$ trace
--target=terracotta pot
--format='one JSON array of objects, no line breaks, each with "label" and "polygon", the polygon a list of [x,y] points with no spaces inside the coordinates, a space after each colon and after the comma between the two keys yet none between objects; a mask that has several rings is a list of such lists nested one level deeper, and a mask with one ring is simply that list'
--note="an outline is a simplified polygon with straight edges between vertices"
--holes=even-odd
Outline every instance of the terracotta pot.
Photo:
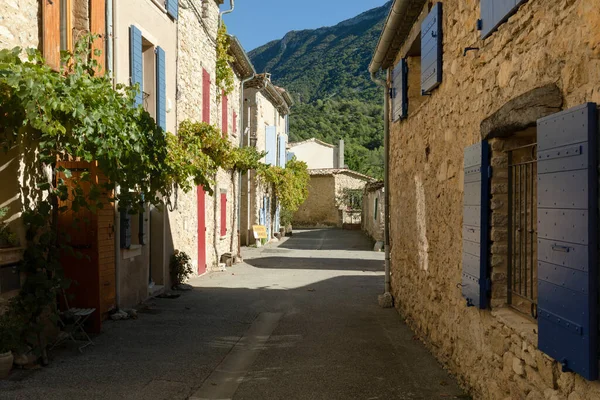
[{"label": "terracotta pot", "polygon": [[0,379],[2,379],[8,377],[13,365],[13,360],[14,360],[12,352],[8,351],[10,352],[0,354]]}]

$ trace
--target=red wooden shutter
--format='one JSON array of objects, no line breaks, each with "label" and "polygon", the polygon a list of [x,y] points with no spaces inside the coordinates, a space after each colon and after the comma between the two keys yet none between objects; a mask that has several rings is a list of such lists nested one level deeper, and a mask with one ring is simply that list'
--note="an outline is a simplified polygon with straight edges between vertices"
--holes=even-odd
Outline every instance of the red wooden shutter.
[{"label": "red wooden shutter", "polygon": [[60,70],[60,48],[61,44],[60,39],[60,1],[42,0],[43,36],[42,45],[43,55],[48,65],[55,70]]},{"label": "red wooden shutter", "polygon": [[227,219],[227,194],[223,192],[222,191],[220,198],[221,221],[220,222],[220,232],[221,236],[226,236],[227,232],[227,225],[226,227]]},{"label": "red wooden shutter", "polygon": [[205,70],[203,70],[203,84],[202,88],[203,92],[202,109],[202,114],[203,122],[210,123],[210,93],[211,85],[210,74]]},{"label": "red wooden shutter", "polygon": [[[90,0],[90,7],[91,11],[90,27],[91,33],[99,35],[100,37],[96,39],[92,45],[92,54],[98,63],[99,67],[97,73],[104,76],[106,66],[105,59],[106,61],[105,43],[106,31],[106,13],[105,0]],[[94,56],[94,50],[100,50],[101,52],[100,56]]]},{"label": "red wooden shutter", "polygon": [[233,133],[236,134],[237,132],[237,114],[234,110],[233,115]]},{"label": "red wooden shutter", "polygon": [[228,133],[228,99],[227,95],[223,94],[222,95],[222,129],[223,137],[227,137]]}]

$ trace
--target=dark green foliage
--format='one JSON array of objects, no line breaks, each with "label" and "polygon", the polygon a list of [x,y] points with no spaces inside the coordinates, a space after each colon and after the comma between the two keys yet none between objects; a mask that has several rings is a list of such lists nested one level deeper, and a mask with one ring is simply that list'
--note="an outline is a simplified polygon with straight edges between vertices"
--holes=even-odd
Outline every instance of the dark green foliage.
[{"label": "dark green foliage", "polygon": [[368,73],[368,67],[391,2],[374,9],[334,26],[320,29],[288,32],[283,39],[271,42],[250,52],[250,57],[258,71],[271,72],[274,83],[287,89],[296,101],[290,119],[290,141],[297,141],[314,137],[335,145],[342,138],[346,143],[346,164],[352,169],[381,179],[383,172],[383,112],[382,101],[383,91],[372,82]]},{"label": "dark green foliage", "polygon": [[185,282],[188,277],[193,273],[191,258],[184,252],[177,250],[176,249],[174,253],[171,257],[170,264],[171,279],[174,287],[179,285]]}]

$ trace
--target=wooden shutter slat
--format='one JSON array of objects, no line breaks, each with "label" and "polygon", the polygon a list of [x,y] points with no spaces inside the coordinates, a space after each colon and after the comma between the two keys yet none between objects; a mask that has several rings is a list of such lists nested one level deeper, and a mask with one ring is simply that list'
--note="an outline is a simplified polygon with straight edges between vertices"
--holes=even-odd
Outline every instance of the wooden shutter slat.
[{"label": "wooden shutter slat", "polygon": [[576,372],[588,380],[598,379],[598,331],[597,327],[598,263],[598,159],[597,152],[598,116],[596,103],[589,103],[540,119],[537,124],[538,158],[537,172],[538,184],[537,214],[538,224],[538,348],[562,364],[563,370]]},{"label": "wooden shutter slat", "polygon": [[55,70],[60,70],[60,51],[61,47],[60,34],[60,2],[57,0],[42,0],[43,35],[42,45],[43,47],[43,55],[48,65]]},{"label": "wooden shutter slat", "polygon": [[165,7],[167,11],[168,15],[170,15],[173,19],[177,20],[178,18],[178,0],[166,0]]},{"label": "wooden shutter slat", "polygon": [[520,6],[528,0],[480,0],[480,7],[481,31],[481,37],[484,39],[488,37],[497,30],[500,25],[504,23],[517,11]]},{"label": "wooden shutter slat", "polygon": [[165,51],[160,47],[156,47],[156,69],[157,73],[156,78],[156,118],[157,123],[165,132],[167,129],[167,125],[166,120],[167,116],[166,109],[166,58]]},{"label": "wooden shutter slat", "polygon": [[431,11],[421,25],[421,89],[424,94],[431,92],[434,89],[442,82],[442,46],[443,42],[442,37],[442,3],[437,2],[432,8]]},{"label": "wooden shutter slat", "polygon": [[[100,36],[92,43],[92,56],[98,63],[98,68],[97,73],[101,75],[105,75],[106,63],[106,54],[105,50],[106,40],[106,0],[90,0],[90,30],[92,34]],[[97,56],[94,54],[96,50],[100,50],[101,54]]]},{"label": "wooden shutter slat", "polygon": [[488,224],[489,218],[489,146],[486,140],[465,149],[464,156],[464,189],[463,242],[462,293],[466,300],[468,306],[475,306],[482,309],[487,308],[490,285],[489,284],[488,252],[489,230]]},{"label": "wooden shutter slat", "polygon": [[265,149],[267,153],[265,157],[265,163],[268,165],[276,165],[277,159],[277,132],[275,126],[267,126],[265,134]]},{"label": "wooden shutter slat", "polygon": [[407,117],[408,111],[408,69],[406,59],[401,59],[393,71],[392,80],[392,114],[393,122]]}]

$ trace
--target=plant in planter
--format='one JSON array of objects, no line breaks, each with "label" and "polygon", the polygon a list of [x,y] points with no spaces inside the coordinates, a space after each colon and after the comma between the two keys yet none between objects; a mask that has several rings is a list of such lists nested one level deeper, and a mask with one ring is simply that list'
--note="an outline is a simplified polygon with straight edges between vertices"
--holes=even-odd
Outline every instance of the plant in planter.
[{"label": "plant in planter", "polygon": [[177,250],[175,250],[174,254],[171,256],[170,265],[171,278],[173,287],[179,286],[184,283],[187,278],[193,273],[191,258],[184,252]]},{"label": "plant in planter", "polygon": [[0,210],[0,248],[15,247],[19,246],[19,241],[18,237],[8,226],[3,220],[8,212],[8,207],[2,207]]},{"label": "plant in planter", "polygon": [[0,379],[7,377],[12,368],[14,358],[12,352],[18,349],[20,342],[21,330],[22,332],[21,326],[16,318],[9,313],[0,316]]}]

